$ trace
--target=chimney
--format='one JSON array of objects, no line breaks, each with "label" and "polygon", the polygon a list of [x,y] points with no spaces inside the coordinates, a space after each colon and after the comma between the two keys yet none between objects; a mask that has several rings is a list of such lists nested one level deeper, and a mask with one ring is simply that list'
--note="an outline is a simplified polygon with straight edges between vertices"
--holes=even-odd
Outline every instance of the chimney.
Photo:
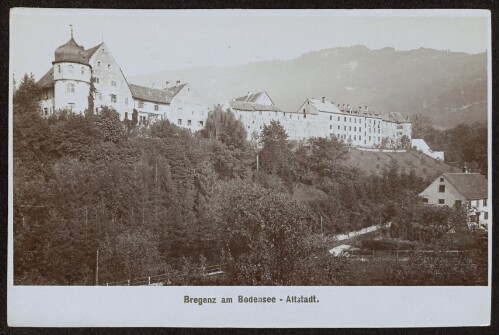
[{"label": "chimney", "polygon": [[165,88],[168,88],[170,83],[171,82],[167,81],[165,83]]},{"label": "chimney", "polygon": [[176,82],[176,86],[180,85],[180,82],[182,81],[178,80]]},{"label": "chimney", "polygon": [[325,103],[325,99],[327,98],[323,97],[322,98],[322,103]]},{"label": "chimney", "polygon": [[367,112],[368,110],[368,106],[366,104],[365,109]]}]

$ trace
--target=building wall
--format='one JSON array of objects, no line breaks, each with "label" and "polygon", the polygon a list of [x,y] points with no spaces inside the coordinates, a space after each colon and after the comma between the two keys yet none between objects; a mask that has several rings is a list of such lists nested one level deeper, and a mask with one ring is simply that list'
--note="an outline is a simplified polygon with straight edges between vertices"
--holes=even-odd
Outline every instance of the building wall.
[{"label": "building wall", "polygon": [[[419,194],[422,197],[428,199],[428,204],[439,205],[446,205],[451,207],[456,204],[456,200],[460,200],[463,206],[467,206],[476,211],[480,211],[480,224],[488,225],[489,220],[484,218],[487,211],[487,216],[490,215],[488,208],[488,199],[476,199],[468,201],[445,177],[439,176],[436,180],[431,183],[424,191]],[[439,185],[445,185],[445,192],[439,192]],[[439,204],[439,199],[444,199],[444,204]]]},{"label": "building wall", "polygon": [[165,114],[166,119],[175,124],[181,127],[186,128],[194,132],[202,130],[206,122],[210,108],[206,105],[204,103],[200,97],[192,88],[189,84],[186,84],[173,98],[170,103],[170,106],[168,110]]},{"label": "building wall", "polygon": [[53,74],[54,78],[54,110],[70,109],[76,113],[82,113],[88,108],[89,82],[90,84],[91,71],[89,66],[75,63],[63,62],[53,64],[54,70]]},{"label": "building wall", "polygon": [[[167,103],[162,103],[147,101],[133,98],[133,108],[137,110],[138,114],[138,119],[139,125],[143,125],[143,124],[147,123],[149,124],[159,120],[165,119],[170,109],[170,105]],[[129,113],[128,118],[131,119],[131,115]]]},{"label": "building wall", "polygon": [[54,93],[54,89],[52,86],[51,88],[47,88],[42,91],[40,98],[40,106],[42,114],[43,117],[47,117],[54,114],[55,109],[54,108],[55,104]]},{"label": "building wall", "polygon": [[[125,116],[125,113],[132,114],[134,103],[127,81],[117,63],[113,57],[107,46],[103,42],[91,57],[89,61],[93,69],[94,85],[96,92],[94,96],[94,105],[96,109],[102,106],[108,106],[114,108],[120,115],[120,119],[123,120]],[[116,102],[112,102],[112,95],[116,95]]]}]

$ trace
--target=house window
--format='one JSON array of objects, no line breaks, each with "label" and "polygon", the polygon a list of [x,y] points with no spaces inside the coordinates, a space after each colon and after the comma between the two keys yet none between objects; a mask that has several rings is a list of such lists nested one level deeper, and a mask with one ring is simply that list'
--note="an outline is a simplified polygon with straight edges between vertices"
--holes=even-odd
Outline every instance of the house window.
[{"label": "house window", "polygon": [[488,220],[488,212],[484,212],[484,220]]},{"label": "house window", "polygon": [[428,203],[428,198],[422,198],[422,202],[424,203]]},{"label": "house window", "polygon": [[340,117],[338,115],[338,121],[340,121]]},{"label": "house window", "polygon": [[69,83],[68,85],[67,83],[67,92],[70,93],[74,93],[75,91],[75,85],[73,83]]},{"label": "house window", "polygon": [[68,71],[69,73],[73,73],[73,70],[75,68],[71,65],[68,66]]},{"label": "house window", "polygon": [[178,125],[182,125],[182,119],[178,119]]},{"label": "house window", "polygon": [[340,130],[340,125],[338,125],[338,130]]},{"label": "house window", "polygon": [[75,106],[75,103],[68,103],[68,109],[69,107],[70,111],[74,111],[73,110]]},{"label": "house window", "polygon": [[112,103],[116,103],[117,101],[117,96],[115,94],[111,94],[110,97],[111,97],[111,101]]},{"label": "house window", "polygon": [[111,82],[111,86],[116,87],[116,81],[112,80]]},{"label": "house window", "polygon": [[101,66],[101,62],[100,61],[96,64],[100,67]]},{"label": "house window", "polygon": [[456,200],[455,203],[455,207],[461,207],[462,205],[462,200]]},{"label": "house window", "polygon": [[102,94],[100,93],[97,95],[99,96],[99,100],[102,100]]},{"label": "house window", "polygon": [[487,205],[487,199],[483,199],[483,206],[486,207]]},{"label": "house window", "polygon": [[48,109],[46,108],[44,108],[44,115],[47,116],[48,114]]},{"label": "house window", "polygon": [[128,112],[125,112],[124,117],[124,119],[128,119]]},{"label": "house window", "polygon": [[99,78],[97,77],[93,77],[92,80],[94,83],[99,83]]},{"label": "house window", "polygon": [[107,69],[110,69],[111,65],[109,63],[107,67],[109,68]]},{"label": "house window", "polygon": [[203,127],[204,126],[204,122],[203,121],[199,121],[198,123],[200,127]]},{"label": "house window", "polygon": [[438,199],[438,203],[441,204],[445,204],[445,199]]},{"label": "house window", "polygon": [[439,192],[441,193],[445,192],[445,185],[439,185]]},{"label": "house window", "polygon": [[156,103],[154,106],[154,110],[157,111],[159,110],[159,107]]},{"label": "house window", "polygon": [[330,116],[330,121],[332,121],[332,116]]},{"label": "house window", "polygon": [[444,178],[442,176],[440,179],[440,182],[444,182]]},{"label": "house window", "polygon": [[192,121],[191,120],[187,120],[187,125],[190,126],[192,125]]},{"label": "house window", "polygon": [[346,122],[346,117],[344,117],[344,122]]},{"label": "house window", "polygon": [[138,104],[138,108],[144,108],[144,102],[143,101],[139,101]]},{"label": "house window", "polygon": [[330,129],[332,129],[332,125],[330,125]]}]

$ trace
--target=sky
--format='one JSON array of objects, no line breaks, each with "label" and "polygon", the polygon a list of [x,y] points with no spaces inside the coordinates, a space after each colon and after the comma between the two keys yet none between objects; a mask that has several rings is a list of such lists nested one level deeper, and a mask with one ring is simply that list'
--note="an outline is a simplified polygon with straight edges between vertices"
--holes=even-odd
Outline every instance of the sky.
[{"label": "sky", "polygon": [[462,10],[430,11],[412,10],[408,11],[296,10],[265,11],[259,10],[199,10],[195,11],[181,10],[111,10],[61,9],[15,9],[11,11],[10,24],[11,41],[10,46],[11,73],[18,79],[25,73],[33,73],[37,81],[51,66],[55,49],[70,39],[70,25],[73,25],[75,41],[87,49],[105,41],[126,77],[164,70],[203,66],[232,66],[265,60],[282,60],[295,58],[307,52],[342,46],[364,45],[372,49],[392,47],[398,50],[408,50],[422,47],[471,53],[486,52],[488,45],[488,11],[466,11]]}]

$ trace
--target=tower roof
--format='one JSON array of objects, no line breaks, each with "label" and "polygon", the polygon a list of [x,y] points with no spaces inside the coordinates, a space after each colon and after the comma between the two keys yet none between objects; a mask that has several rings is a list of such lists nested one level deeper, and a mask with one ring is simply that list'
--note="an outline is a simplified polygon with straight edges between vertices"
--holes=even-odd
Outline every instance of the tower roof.
[{"label": "tower roof", "polygon": [[88,54],[85,50],[84,47],[77,44],[72,36],[69,41],[59,47],[55,51],[55,56],[54,63],[59,62],[71,62],[84,64],[88,64]]}]

